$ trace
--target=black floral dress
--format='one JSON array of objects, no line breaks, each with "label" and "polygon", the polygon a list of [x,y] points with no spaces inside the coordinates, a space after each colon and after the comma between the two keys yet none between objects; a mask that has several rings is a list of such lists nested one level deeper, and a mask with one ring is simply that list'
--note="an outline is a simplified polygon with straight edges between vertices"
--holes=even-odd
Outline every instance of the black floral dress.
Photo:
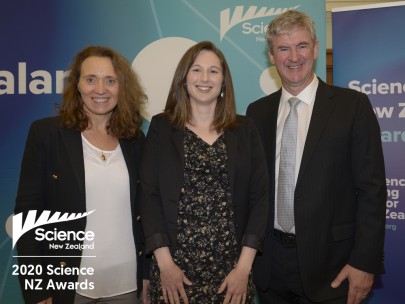
[{"label": "black floral dress", "polygon": [[[220,136],[211,146],[186,127],[184,143],[185,157],[184,184],[181,190],[179,205],[177,227],[177,247],[173,257],[176,264],[194,285],[185,287],[189,303],[208,304],[223,302],[226,291],[218,296],[217,291],[225,278],[236,264],[240,253],[240,248],[236,240],[234,214],[231,198],[227,164],[227,153],[224,135]],[[151,297],[152,303],[163,303],[159,272],[155,260],[152,264],[151,277]],[[254,299],[251,275],[249,279],[246,303],[253,303]]]}]

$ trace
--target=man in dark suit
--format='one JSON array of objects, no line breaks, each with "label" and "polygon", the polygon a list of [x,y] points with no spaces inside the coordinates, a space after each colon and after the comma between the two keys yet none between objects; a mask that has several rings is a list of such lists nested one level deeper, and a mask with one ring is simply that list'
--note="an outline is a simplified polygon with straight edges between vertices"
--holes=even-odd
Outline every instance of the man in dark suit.
[{"label": "man in dark suit", "polygon": [[[249,105],[246,113],[255,121],[264,144],[270,180],[270,205],[269,224],[263,254],[256,258],[253,274],[259,297],[261,303],[360,303],[371,290],[375,274],[384,273],[383,256],[385,225],[385,208],[386,196],[385,173],[379,126],[368,98],[365,94],[351,90],[328,85],[314,75],[313,67],[318,55],[318,44],[314,24],[310,17],[300,12],[291,10],[280,15],[269,24],[266,35],[269,59],[276,67],[283,85],[280,90]],[[298,98],[296,106],[287,100]],[[291,208],[285,208],[291,195]]]}]

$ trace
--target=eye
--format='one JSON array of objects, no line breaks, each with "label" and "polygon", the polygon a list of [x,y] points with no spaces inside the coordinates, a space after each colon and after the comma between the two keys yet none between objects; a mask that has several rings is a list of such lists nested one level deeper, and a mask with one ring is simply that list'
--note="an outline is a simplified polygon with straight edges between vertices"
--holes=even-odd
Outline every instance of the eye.
[{"label": "eye", "polygon": [[92,84],[96,83],[96,79],[93,77],[86,77],[85,79],[86,83],[91,84]]},{"label": "eye", "polygon": [[115,85],[118,81],[117,79],[113,78],[107,78],[106,80],[105,78],[105,83],[110,86],[111,86]]},{"label": "eye", "polygon": [[199,72],[200,70],[200,68],[198,67],[192,67],[190,70],[190,71],[195,72]]},{"label": "eye", "polygon": [[306,44],[302,44],[304,45],[300,45],[296,48],[299,50],[304,50],[308,48],[308,45]]},{"label": "eye", "polygon": [[281,52],[287,52],[289,49],[290,48],[284,47],[280,47],[278,50]]}]

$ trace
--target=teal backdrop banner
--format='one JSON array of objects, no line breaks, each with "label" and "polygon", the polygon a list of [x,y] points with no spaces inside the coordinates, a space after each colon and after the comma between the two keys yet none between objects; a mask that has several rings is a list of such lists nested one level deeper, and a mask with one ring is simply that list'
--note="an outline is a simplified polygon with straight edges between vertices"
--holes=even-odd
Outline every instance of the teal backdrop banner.
[{"label": "teal backdrop banner", "polygon": [[13,272],[17,263],[16,251],[12,249],[12,218],[22,155],[29,126],[33,120],[48,116],[57,115],[66,71],[73,56],[85,46],[92,44],[112,47],[128,59],[138,73],[149,97],[149,101],[144,113],[144,129],[146,133],[151,116],[162,111],[174,71],[178,61],[186,49],[195,43],[204,40],[212,40],[224,53],[230,66],[236,91],[238,113],[244,114],[249,103],[278,89],[280,84],[274,67],[270,67],[266,51],[265,32],[268,22],[277,15],[289,9],[296,9],[308,13],[316,22],[320,47],[316,68],[316,74],[326,81],[325,0],[244,0],[122,0],[118,1],[96,0],[67,0],[63,1],[45,0],[37,1],[15,0],[2,0],[0,15],[1,46],[0,51],[0,139],[2,143],[0,153],[0,303],[23,304],[17,277]]},{"label": "teal backdrop banner", "polygon": [[369,96],[380,125],[386,168],[387,198],[386,207],[385,274],[376,278],[375,287],[367,303],[374,304],[400,304],[405,303],[404,283],[405,255],[405,164],[404,160],[405,150],[405,42],[403,30],[405,26],[405,1],[400,1],[378,5],[343,8],[332,11],[333,39],[333,78],[336,85],[347,87],[363,92]]}]

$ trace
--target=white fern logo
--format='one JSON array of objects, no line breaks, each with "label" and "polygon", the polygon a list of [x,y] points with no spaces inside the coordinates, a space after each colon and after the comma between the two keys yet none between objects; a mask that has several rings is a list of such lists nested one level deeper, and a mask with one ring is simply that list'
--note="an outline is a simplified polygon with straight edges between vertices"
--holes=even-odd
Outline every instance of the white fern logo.
[{"label": "white fern logo", "polygon": [[61,216],[61,212],[55,212],[51,217],[51,211],[45,209],[37,220],[36,219],[37,210],[30,210],[23,225],[23,212],[13,216],[13,238],[12,249],[20,237],[31,229],[48,224],[74,220],[85,217],[89,215],[96,210],[92,210],[84,213],[65,213]]},{"label": "white fern logo", "polygon": [[257,6],[249,6],[244,14],[244,6],[236,6],[234,10],[232,17],[231,15],[231,11],[229,8],[220,12],[220,40],[222,40],[225,35],[231,28],[240,23],[253,19],[260,18],[277,15],[289,10],[293,9],[297,9],[301,5],[297,5],[297,6],[289,8],[273,8],[261,7],[259,10]]}]

